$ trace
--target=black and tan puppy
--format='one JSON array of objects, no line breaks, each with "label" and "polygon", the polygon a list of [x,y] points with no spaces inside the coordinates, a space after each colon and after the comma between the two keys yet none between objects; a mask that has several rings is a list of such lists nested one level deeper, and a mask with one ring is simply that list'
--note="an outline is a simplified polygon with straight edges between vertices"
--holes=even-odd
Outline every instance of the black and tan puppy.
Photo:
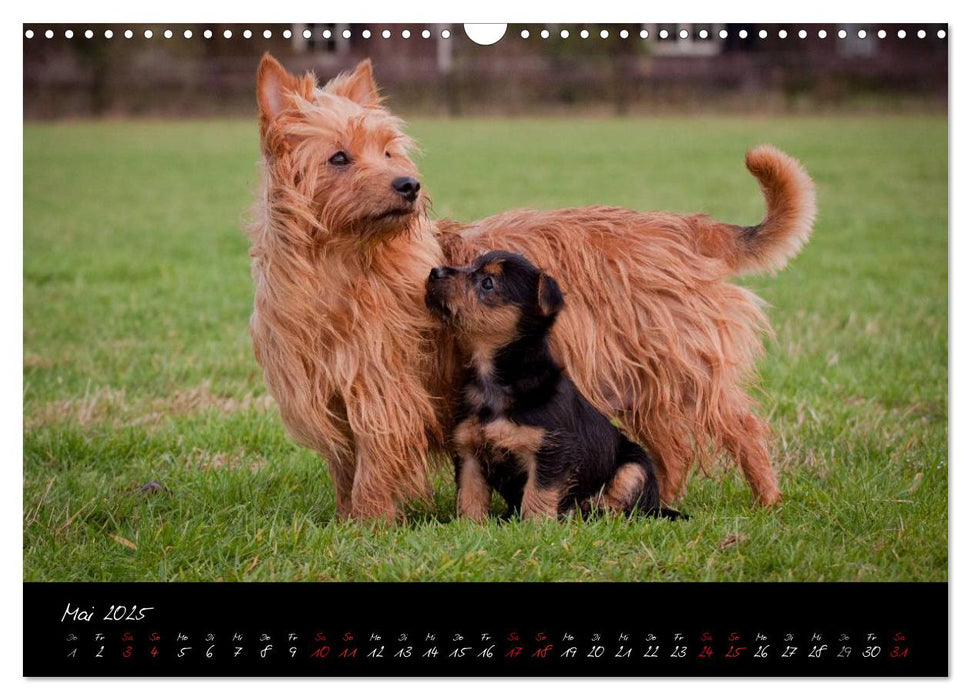
[{"label": "black and tan puppy", "polygon": [[627,438],[582,396],[554,359],[549,347],[549,332],[564,302],[558,283],[520,255],[495,250],[478,257],[469,267],[460,269],[442,267],[433,269],[426,285],[426,305],[451,327],[469,361],[453,434],[459,516],[482,520],[488,516],[492,490],[500,492],[512,511],[518,510],[527,519],[595,508],[677,517],[677,512],[661,509],[654,465],[646,452]]}]

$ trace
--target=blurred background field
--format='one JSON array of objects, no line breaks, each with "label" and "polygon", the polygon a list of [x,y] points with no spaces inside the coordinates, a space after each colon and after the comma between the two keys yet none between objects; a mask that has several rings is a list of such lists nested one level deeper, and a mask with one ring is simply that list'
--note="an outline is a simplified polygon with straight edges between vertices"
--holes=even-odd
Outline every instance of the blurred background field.
[{"label": "blurred background field", "polygon": [[255,70],[262,51],[270,51],[293,71],[313,70],[325,79],[367,57],[373,60],[377,76],[396,111],[427,116],[625,115],[671,113],[805,113],[863,111],[943,112],[946,108],[948,51],[947,25],[695,24],[509,25],[501,43],[483,48],[469,39],[460,25],[301,24],[253,25],[27,25],[32,37],[24,42],[24,115],[32,119],[83,116],[249,116],[252,112]]},{"label": "blurred background field", "polygon": [[257,139],[251,121],[114,122],[26,125],[24,148],[24,567],[27,580],[946,580],[947,570],[947,131],[943,117],[704,118],[497,120],[415,120],[411,128],[425,151],[419,163],[438,215],[470,219],[515,206],[545,207],[605,203],[636,208],[705,211],[727,221],[753,223],[762,215],[762,198],[742,162],[746,147],[768,141],[801,158],[819,184],[820,218],[812,241],[790,268],[776,277],[743,280],[767,300],[778,337],[768,344],[758,396],[775,429],[774,459],[787,503],[775,512],[751,509],[748,490],[734,471],[709,479],[696,475],[683,506],[693,519],[682,524],[614,519],[577,523],[471,525],[453,521],[452,480],[441,473],[433,510],[412,512],[408,525],[376,528],[334,521],[332,486],[318,457],[288,441],[253,359],[246,329],[252,298],[246,241],[239,227],[256,181]]}]

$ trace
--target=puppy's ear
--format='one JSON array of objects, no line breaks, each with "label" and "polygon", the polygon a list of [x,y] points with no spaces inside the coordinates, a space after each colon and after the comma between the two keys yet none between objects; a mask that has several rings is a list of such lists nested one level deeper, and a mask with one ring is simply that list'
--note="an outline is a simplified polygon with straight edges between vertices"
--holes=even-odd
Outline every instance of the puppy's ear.
[{"label": "puppy's ear", "polygon": [[352,72],[339,75],[328,83],[325,89],[330,93],[344,97],[364,106],[377,106],[381,100],[378,87],[373,78],[371,59],[365,59],[359,63]]},{"label": "puppy's ear", "polygon": [[257,76],[257,95],[261,118],[267,123],[271,123],[283,112],[291,106],[290,96],[300,90],[301,80],[291,74],[275,59],[268,53],[264,53],[259,66]]},{"label": "puppy's ear", "polygon": [[564,299],[562,293],[556,280],[544,273],[540,272],[537,288],[537,301],[538,307],[543,316],[548,317],[553,316],[559,312],[564,306]]}]

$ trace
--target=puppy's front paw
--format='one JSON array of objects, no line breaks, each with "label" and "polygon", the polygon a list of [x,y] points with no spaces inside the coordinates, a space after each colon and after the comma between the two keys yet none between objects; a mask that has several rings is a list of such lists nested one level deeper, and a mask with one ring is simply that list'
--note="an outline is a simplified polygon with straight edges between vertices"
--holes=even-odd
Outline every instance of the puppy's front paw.
[{"label": "puppy's front paw", "polygon": [[486,480],[478,462],[474,457],[466,456],[462,463],[458,478],[457,511],[459,517],[469,518],[479,522],[485,521],[488,517],[491,500],[491,489]]},{"label": "puppy's front paw", "polygon": [[522,520],[537,520],[555,518],[558,512],[560,500],[560,490],[555,488],[539,488],[528,482],[523,494],[522,507]]}]

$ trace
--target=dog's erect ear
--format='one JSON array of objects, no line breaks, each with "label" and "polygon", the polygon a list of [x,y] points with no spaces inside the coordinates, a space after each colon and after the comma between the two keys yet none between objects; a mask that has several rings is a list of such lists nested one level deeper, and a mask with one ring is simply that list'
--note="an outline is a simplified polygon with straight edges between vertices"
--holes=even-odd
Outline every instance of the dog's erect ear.
[{"label": "dog's erect ear", "polygon": [[377,106],[381,100],[378,88],[373,78],[371,59],[365,59],[359,63],[352,72],[339,75],[328,83],[326,90],[333,94],[345,97],[364,106]]},{"label": "dog's erect ear", "polygon": [[543,316],[549,317],[554,315],[562,309],[564,304],[564,299],[562,293],[556,280],[541,271],[539,277],[537,287],[537,304],[539,309]]},{"label": "dog's erect ear", "polygon": [[264,53],[259,66],[257,76],[257,94],[261,117],[268,122],[272,122],[290,106],[290,95],[300,92],[303,81],[290,73],[275,59],[268,53]]}]

